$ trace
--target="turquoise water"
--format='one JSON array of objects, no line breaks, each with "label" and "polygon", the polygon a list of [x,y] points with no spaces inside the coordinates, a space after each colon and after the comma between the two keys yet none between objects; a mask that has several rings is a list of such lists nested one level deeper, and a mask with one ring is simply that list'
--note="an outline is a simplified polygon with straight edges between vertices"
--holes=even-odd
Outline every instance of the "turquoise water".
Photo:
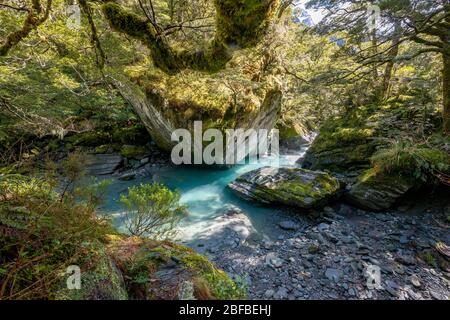
[{"label": "turquoise water", "polygon": [[[182,239],[195,239],[197,234],[214,218],[225,213],[223,208],[230,204],[239,207],[250,219],[254,225],[264,227],[265,217],[273,213],[274,209],[260,206],[256,204],[244,201],[235,196],[226,186],[237,177],[242,174],[260,167],[275,164],[269,159],[264,159],[255,164],[237,165],[229,169],[209,168],[194,166],[173,166],[155,169],[149,177],[130,181],[123,181],[115,180],[109,188],[106,205],[100,210],[112,216],[114,224],[119,228],[123,228],[123,209],[118,202],[121,193],[126,193],[128,187],[136,184],[156,182],[163,183],[172,189],[177,190],[181,193],[181,203],[188,207],[189,215],[182,222],[180,226],[181,235]],[[295,154],[280,156],[279,166],[294,166],[297,159],[303,155],[305,149]]]}]

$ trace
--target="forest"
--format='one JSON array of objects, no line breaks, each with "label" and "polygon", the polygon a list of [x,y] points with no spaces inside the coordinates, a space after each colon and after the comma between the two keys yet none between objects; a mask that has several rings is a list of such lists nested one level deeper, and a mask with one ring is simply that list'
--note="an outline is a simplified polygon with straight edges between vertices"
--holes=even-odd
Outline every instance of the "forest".
[{"label": "forest", "polygon": [[[366,300],[449,300],[450,293],[450,0],[4,0],[0,0],[0,300]],[[197,148],[213,152],[207,141],[223,144],[222,137],[228,129],[275,132],[279,146],[276,164],[266,155],[258,155],[257,163],[197,161]],[[192,162],[174,161],[174,132],[198,135],[195,123],[201,123],[199,142],[194,142]],[[243,158],[252,153],[244,148]]]}]

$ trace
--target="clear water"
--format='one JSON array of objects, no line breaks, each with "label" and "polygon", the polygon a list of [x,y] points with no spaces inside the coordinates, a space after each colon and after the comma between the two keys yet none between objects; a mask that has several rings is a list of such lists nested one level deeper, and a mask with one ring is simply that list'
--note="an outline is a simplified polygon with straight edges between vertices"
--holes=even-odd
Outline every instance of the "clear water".
[{"label": "clear water", "polygon": [[[177,190],[181,193],[181,203],[188,207],[189,215],[180,223],[180,237],[184,240],[194,240],[201,231],[211,220],[225,213],[223,208],[230,204],[239,207],[250,219],[256,229],[264,229],[265,218],[276,209],[259,206],[254,203],[244,201],[240,199],[227,189],[227,185],[240,175],[257,168],[273,164],[270,159],[264,159],[255,164],[249,164],[237,165],[229,169],[209,168],[194,166],[174,166],[157,169],[148,177],[131,181],[123,181],[115,180],[108,189],[106,205],[101,208],[102,212],[113,217],[113,223],[120,229],[124,229],[124,221],[123,208],[118,201],[121,194],[126,193],[129,186],[143,183],[160,182],[172,189]],[[305,153],[306,148],[293,154],[280,156],[279,166],[295,166],[295,162]]]}]

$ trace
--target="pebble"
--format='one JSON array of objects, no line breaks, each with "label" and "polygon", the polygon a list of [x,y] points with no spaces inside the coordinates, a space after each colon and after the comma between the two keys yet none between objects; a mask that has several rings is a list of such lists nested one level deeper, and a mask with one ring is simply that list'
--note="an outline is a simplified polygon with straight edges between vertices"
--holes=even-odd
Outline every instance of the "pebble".
[{"label": "pebble", "polygon": [[414,287],[418,288],[421,287],[421,283],[419,278],[415,275],[412,275],[410,278],[410,282],[412,283]]},{"label": "pebble", "polygon": [[342,270],[332,268],[328,268],[325,273],[325,276],[331,281],[338,282],[341,277],[343,273]]}]

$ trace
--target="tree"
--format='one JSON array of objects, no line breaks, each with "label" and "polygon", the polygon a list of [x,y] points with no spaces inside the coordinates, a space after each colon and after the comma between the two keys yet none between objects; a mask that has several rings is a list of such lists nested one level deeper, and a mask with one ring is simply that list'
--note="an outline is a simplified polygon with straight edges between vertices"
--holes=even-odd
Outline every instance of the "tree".
[{"label": "tree", "polygon": [[[376,34],[378,40],[372,48],[360,50],[357,54],[363,66],[373,65],[380,66],[387,64],[385,76],[389,76],[390,64],[397,61],[414,59],[420,55],[431,52],[440,54],[443,61],[442,86],[443,108],[443,130],[445,134],[450,134],[450,4],[448,0],[384,0],[370,2],[379,6],[381,11],[380,26]],[[353,0],[339,2],[327,0],[312,0],[308,2],[309,7],[326,9],[327,13],[321,26],[328,31],[348,31],[351,40],[367,37],[367,1]],[[399,56],[396,53],[400,44],[410,41],[423,45],[423,47],[409,55]],[[382,50],[373,50],[380,47],[391,40],[391,45]],[[354,70],[349,74],[362,71],[361,66]]]},{"label": "tree", "polygon": [[141,184],[138,186],[133,186],[128,189],[128,195],[121,195],[120,202],[126,207],[126,219],[125,223],[128,230],[132,235],[139,236],[147,235],[156,238],[166,239],[174,233],[174,228],[186,212],[185,207],[179,205],[180,196],[178,192],[173,192],[163,185],[157,184]]},{"label": "tree", "polygon": [[18,6],[6,4],[0,1],[0,7],[6,8],[12,10],[22,12],[26,12],[26,17],[24,21],[21,29],[15,31],[10,33],[6,38],[0,47],[0,56],[5,56],[13,46],[17,45],[20,41],[28,36],[33,30],[37,29],[40,25],[46,21],[49,15],[51,8],[52,4],[52,0],[47,0],[45,8],[43,8],[40,0],[32,0],[29,7],[26,3]]},{"label": "tree", "polygon": [[164,28],[157,23],[151,0],[149,14],[141,4],[142,11],[145,13],[145,17],[132,12],[113,2],[108,2],[102,6],[103,13],[113,29],[139,40],[150,49],[153,60],[156,65],[167,73],[175,73],[186,68],[197,70],[213,72],[223,69],[225,65],[231,58],[234,51],[240,48],[245,48],[257,44],[264,34],[273,16],[278,8],[279,0],[263,0],[259,1],[249,0],[239,0],[235,1],[223,0],[214,0],[216,14],[215,35],[206,48],[184,49],[178,49],[171,47],[166,37],[166,32],[174,27]]}]

